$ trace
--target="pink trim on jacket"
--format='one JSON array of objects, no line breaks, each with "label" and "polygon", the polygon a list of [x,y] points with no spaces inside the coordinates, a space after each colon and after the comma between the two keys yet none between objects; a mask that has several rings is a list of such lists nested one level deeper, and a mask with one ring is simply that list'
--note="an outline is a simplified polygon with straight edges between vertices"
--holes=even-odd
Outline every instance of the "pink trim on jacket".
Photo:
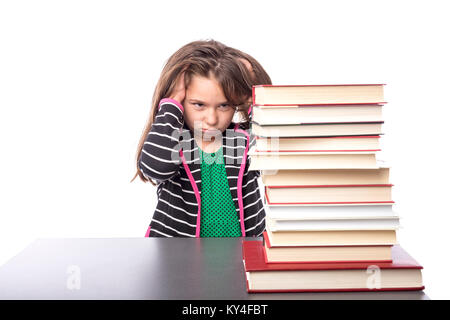
[{"label": "pink trim on jacket", "polygon": [[183,153],[181,149],[179,152],[183,165],[187,174],[194,191],[195,195],[198,205],[198,211],[196,229],[196,237],[198,238],[200,234],[200,228],[201,208],[201,198],[195,181],[189,168],[187,164]]},{"label": "pink trim on jacket", "polygon": [[151,227],[149,226],[147,231],[145,235],[145,237],[149,237]]},{"label": "pink trim on jacket", "polygon": [[184,112],[184,108],[181,104],[181,103],[173,99],[167,98],[163,98],[165,99],[161,99],[158,107],[160,107],[162,103],[168,102],[172,103],[176,105],[180,108],[182,112]]},{"label": "pink trim on jacket", "polygon": [[242,236],[245,237],[244,213],[243,203],[242,192],[242,183],[246,162],[249,145],[249,137],[248,133],[244,130],[240,129],[237,129],[239,125],[240,124],[236,124],[235,129],[236,132],[240,132],[246,135],[247,139],[246,149],[245,149],[238,177],[237,186],[238,200],[240,216],[240,221]]}]

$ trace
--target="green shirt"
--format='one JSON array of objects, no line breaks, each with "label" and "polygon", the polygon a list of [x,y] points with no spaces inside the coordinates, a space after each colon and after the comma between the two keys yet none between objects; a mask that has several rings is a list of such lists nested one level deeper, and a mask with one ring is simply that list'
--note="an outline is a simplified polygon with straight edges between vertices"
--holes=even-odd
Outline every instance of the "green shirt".
[{"label": "green shirt", "polygon": [[229,187],[228,180],[224,164],[222,147],[215,153],[207,153],[199,148],[200,156],[202,161],[201,166],[201,181],[202,186],[201,195],[201,220],[200,237],[238,237],[242,236],[239,219],[234,201],[233,201]]}]

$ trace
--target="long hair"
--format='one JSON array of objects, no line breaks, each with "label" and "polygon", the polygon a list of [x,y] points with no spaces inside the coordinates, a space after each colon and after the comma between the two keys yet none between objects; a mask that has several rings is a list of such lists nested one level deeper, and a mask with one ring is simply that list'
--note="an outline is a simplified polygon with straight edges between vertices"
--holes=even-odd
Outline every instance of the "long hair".
[{"label": "long hair", "polygon": [[143,182],[149,182],[155,186],[157,185],[154,181],[145,178],[139,168],[139,160],[142,149],[155,118],[158,111],[158,106],[161,99],[169,97],[175,88],[177,78],[184,71],[185,73],[184,80],[187,89],[194,75],[208,78],[212,76],[217,80],[223,91],[226,98],[236,109],[245,127],[249,127],[249,118],[248,111],[251,105],[250,99],[252,95],[252,86],[258,84],[272,84],[271,79],[259,63],[251,56],[239,50],[227,46],[215,40],[201,40],[192,42],[185,45],[178,50],[169,58],[162,71],[153,94],[152,103],[150,114],[141,136],[136,153],[136,173],[131,181],[132,183],[138,175]]}]

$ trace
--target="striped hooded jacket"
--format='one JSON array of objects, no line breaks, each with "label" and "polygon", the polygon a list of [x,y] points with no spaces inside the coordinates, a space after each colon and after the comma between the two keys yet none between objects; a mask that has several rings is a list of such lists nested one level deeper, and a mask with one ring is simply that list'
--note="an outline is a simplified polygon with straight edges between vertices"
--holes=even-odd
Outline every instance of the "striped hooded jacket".
[{"label": "striped hooded jacket", "polygon": [[[184,122],[183,117],[184,108],[179,102],[167,98],[161,100],[155,120],[143,146],[139,159],[139,169],[146,178],[151,178],[157,182],[157,194],[158,202],[145,237],[200,237],[201,207],[201,163],[198,146],[188,127]],[[222,134],[222,147],[226,172],[231,194],[236,207],[236,214],[240,222],[242,236],[260,236],[265,228],[265,212],[258,185],[259,171],[248,171],[250,160],[247,154],[249,149],[255,143],[255,137],[233,122]]]}]

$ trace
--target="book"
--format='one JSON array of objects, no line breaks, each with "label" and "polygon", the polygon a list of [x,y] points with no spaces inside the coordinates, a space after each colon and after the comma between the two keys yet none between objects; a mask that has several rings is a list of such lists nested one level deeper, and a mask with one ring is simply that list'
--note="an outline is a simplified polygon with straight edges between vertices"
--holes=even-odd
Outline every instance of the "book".
[{"label": "book", "polygon": [[385,103],[384,98],[384,84],[340,84],[334,85],[259,85],[253,86],[253,104],[264,105],[310,105],[333,104],[374,104]]},{"label": "book", "polygon": [[314,219],[336,218],[347,217],[359,218],[370,217],[393,217],[398,215],[393,209],[393,204],[378,204],[376,205],[367,205],[363,206],[359,205],[352,205],[354,206],[346,205],[338,206],[334,205],[324,206],[319,205],[311,206],[280,206],[266,205],[265,207],[266,217],[276,220]]},{"label": "book", "polygon": [[382,104],[372,104],[370,105],[330,105],[318,106],[312,105],[296,106],[269,106],[253,105],[252,108],[253,115],[252,120],[260,125],[292,124],[311,123],[334,123],[357,122],[367,122],[382,121]]},{"label": "book", "polygon": [[335,185],[358,184],[389,184],[389,177],[390,169],[385,163],[377,161],[378,168],[374,169],[327,169],[319,170],[315,169],[311,170],[262,170],[261,175],[263,184],[267,186],[283,186],[306,185]]},{"label": "book", "polygon": [[333,230],[291,231],[286,231],[274,232],[270,229],[271,225],[266,225],[266,232],[271,244],[275,246],[341,246],[360,245],[364,246],[369,245],[393,245],[397,243],[396,234],[396,230]]},{"label": "book", "polygon": [[331,291],[378,291],[401,290],[423,290],[422,273],[422,266],[409,255],[399,244],[392,247],[392,262],[359,262],[313,263],[265,263],[264,248],[261,241],[242,241],[243,260],[248,292],[308,292]]},{"label": "book", "polygon": [[371,122],[334,123],[309,123],[282,125],[261,125],[251,120],[251,130],[254,135],[262,137],[319,137],[342,136],[360,136],[364,135],[367,136],[382,135],[382,127],[383,121]]},{"label": "book", "polygon": [[254,146],[248,153],[251,159],[249,170],[278,170],[282,168],[283,170],[302,169],[379,169],[375,152],[311,152],[307,153],[293,152],[255,152]]},{"label": "book", "polygon": [[264,240],[264,257],[266,263],[298,263],[302,262],[307,263],[354,262],[358,261],[387,262],[392,262],[392,258],[391,251],[392,245],[382,246],[294,246],[289,247],[285,246],[272,246],[267,236],[267,232],[263,234]]},{"label": "book", "polygon": [[268,204],[302,204],[339,203],[343,204],[348,203],[393,203],[391,192],[392,184],[384,184],[382,185],[331,185],[301,186],[265,186],[265,196]]},{"label": "book", "polygon": [[317,231],[324,230],[322,231],[337,230],[396,230],[400,227],[399,220],[399,216],[393,216],[389,217],[356,217],[312,218],[301,219],[295,218],[288,220],[284,219],[280,220],[274,219],[270,217],[266,217],[266,225],[269,225],[271,230],[274,232],[281,231]]},{"label": "book", "polygon": [[291,137],[269,138],[256,136],[255,143],[256,141],[255,151],[258,152],[339,152],[372,151],[381,151],[379,140],[380,136],[353,136],[331,137],[317,137],[305,138]]}]

